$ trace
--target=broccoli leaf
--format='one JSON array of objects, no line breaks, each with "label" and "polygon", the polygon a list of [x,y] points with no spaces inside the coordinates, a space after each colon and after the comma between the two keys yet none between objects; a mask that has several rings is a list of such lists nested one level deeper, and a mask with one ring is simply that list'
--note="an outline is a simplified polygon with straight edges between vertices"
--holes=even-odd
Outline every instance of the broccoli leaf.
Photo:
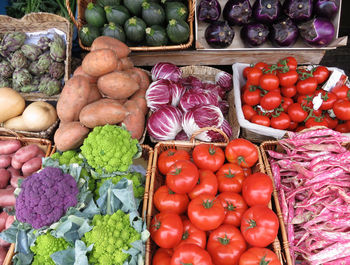
[{"label": "broccoli leaf", "polygon": [[56,252],[51,255],[51,257],[55,263],[55,264],[60,265],[88,265],[88,259],[86,253],[92,250],[93,246],[91,244],[88,248],[82,240],[77,240],[75,243],[75,247],[73,248],[69,248],[65,250]]}]

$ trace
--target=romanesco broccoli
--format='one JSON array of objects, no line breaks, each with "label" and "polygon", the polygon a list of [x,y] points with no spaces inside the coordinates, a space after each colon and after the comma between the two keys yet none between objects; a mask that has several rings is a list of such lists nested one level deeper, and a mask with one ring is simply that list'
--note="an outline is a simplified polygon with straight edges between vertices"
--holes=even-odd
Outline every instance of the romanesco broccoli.
[{"label": "romanesco broccoli", "polygon": [[96,126],[84,141],[83,145],[81,147],[82,154],[86,159],[89,165],[95,169],[99,173],[103,173],[103,169],[106,173],[111,173],[117,171],[127,171],[132,162],[132,160],[138,150],[137,145],[138,141],[136,139],[132,139],[129,132],[119,126],[113,125],[107,125],[103,126]]},{"label": "romanesco broccoli", "polygon": [[36,239],[36,240],[34,245],[30,247],[31,251],[35,254],[34,259],[32,263],[32,265],[53,265],[55,264],[53,260],[51,259],[50,255],[58,251],[65,250],[68,246],[68,242],[67,242],[62,238],[56,238],[49,233],[41,235]]},{"label": "romanesco broccoli", "polygon": [[95,215],[92,222],[93,226],[92,230],[86,233],[82,239],[87,246],[94,244],[92,250],[89,254],[89,262],[96,265],[122,265],[124,261],[128,258],[129,254],[122,252],[122,249],[127,250],[131,247],[131,243],[141,238],[141,235],[130,225],[129,216],[122,211],[119,210],[112,215]]}]

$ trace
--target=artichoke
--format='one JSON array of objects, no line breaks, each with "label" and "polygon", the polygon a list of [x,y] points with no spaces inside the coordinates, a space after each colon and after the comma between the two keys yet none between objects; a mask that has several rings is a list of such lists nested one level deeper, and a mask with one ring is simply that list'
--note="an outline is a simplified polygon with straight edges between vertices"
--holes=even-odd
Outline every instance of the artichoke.
[{"label": "artichoke", "polygon": [[7,78],[12,76],[14,70],[10,63],[5,60],[4,60],[0,62],[0,77],[2,77]]},{"label": "artichoke", "polygon": [[27,59],[24,54],[21,50],[18,50],[14,52],[11,57],[10,62],[13,68],[17,69],[24,68],[28,65],[28,63]]},{"label": "artichoke", "polygon": [[21,47],[21,51],[24,53],[25,57],[32,61],[35,61],[42,53],[42,52],[39,46],[32,44],[26,44]]},{"label": "artichoke", "polygon": [[20,88],[20,91],[26,93],[33,92],[38,90],[38,87],[32,84],[30,84],[25,86],[24,86]]},{"label": "artichoke", "polygon": [[40,38],[37,44],[38,47],[43,51],[44,51],[48,50],[49,46],[52,41],[49,37],[44,36]]},{"label": "artichoke", "polygon": [[65,67],[64,63],[54,62],[50,65],[49,69],[49,73],[52,78],[58,79],[58,80],[62,78],[65,72]]},{"label": "artichoke", "polygon": [[57,80],[52,78],[48,75],[43,75],[45,76],[42,76],[39,86],[39,91],[48,95],[51,96],[59,93],[61,88],[61,82]]},{"label": "artichoke", "polygon": [[6,33],[2,39],[0,45],[0,54],[5,57],[7,57],[13,52],[17,50],[23,45],[26,38],[26,34],[22,32],[8,32],[10,33]]},{"label": "artichoke", "polygon": [[62,62],[65,60],[66,56],[66,47],[63,39],[57,34],[55,34],[52,43],[50,43],[50,55],[53,60],[58,62]]},{"label": "artichoke", "polygon": [[50,54],[47,52],[39,56],[38,60],[32,62],[29,66],[28,70],[29,70],[31,74],[36,75],[41,75],[47,72],[49,69],[51,62]]},{"label": "artichoke", "polygon": [[41,77],[39,76],[33,76],[31,84],[38,87],[40,83]]},{"label": "artichoke", "polygon": [[19,91],[21,87],[25,86],[30,84],[32,80],[32,76],[31,75],[27,69],[15,69],[12,76],[12,88],[18,91]]},{"label": "artichoke", "polygon": [[0,78],[0,88],[3,87],[11,87],[11,80],[1,77]]}]

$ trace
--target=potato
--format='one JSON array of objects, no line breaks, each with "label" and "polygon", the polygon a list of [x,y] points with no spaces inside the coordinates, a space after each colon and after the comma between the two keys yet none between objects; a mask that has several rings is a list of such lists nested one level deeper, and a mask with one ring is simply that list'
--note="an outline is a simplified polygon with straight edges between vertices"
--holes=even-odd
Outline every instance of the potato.
[{"label": "potato", "polygon": [[87,136],[89,132],[89,129],[84,126],[79,122],[73,121],[75,122],[69,122],[61,124],[59,128],[56,131],[54,137],[54,142],[58,150],[63,151],[65,151],[75,149],[81,146],[84,140]]},{"label": "potato", "polygon": [[132,100],[128,100],[124,105],[127,110],[129,111],[129,115],[126,116],[122,123],[126,126],[126,129],[130,132],[132,137],[137,139],[140,140],[143,134],[145,126],[145,116],[143,112],[139,108],[136,102]]},{"label": "potato", "polygon": [[[9,215],[8,216],[7,212],[4,212],[4,211],[0,213],[0,232],[2,232],[5,228],[6,221]],[[0,264],[2,264],[1,262]]]},{"label": "potato", "polygon": [[26,131],[30,131],[25,124],[23,117],[23,115],[22,115],[6,120],[3,125],[5,129],[6,128],[12,130],[19,130]]},{"label": "potato", "polygon": [[11,175],[9,171],[3,168],[0,168],[0,189],[2,189],[6,187],[8,185]]},{"label": "potato", "polygon": [[23,176],[26,177],[30,175],[40,169],[42,164],[42,160],[41,157],[34,157],[23,164],[22,168]]},{"label": "potato", "polygon": [[147,72],[140,68],[134,67],[133,66],[132,70],[139,74],[140,78],[141,78],[140,89],[142,89],[146,91],[148,88],[150,84],[150,77]]},{"label": "potato", "polygon": [[97,77],[94,77],[87,74],[83,71],[82,66],[78,66],[80,67],[77,67],[73,74],[73,76],[76,76],[81,75],[87,78],[91,85],[92,84],[93,84],[97,82]]},{"label": "potato", "polygon": [[135,72],[132,68],[128,69],[127,69],[123,71],[131,76],[130,77],[140,85],[141,81],[141,78],[139,74]]},{"label": "potato", "polygon": [[7,169],[10,173],[11,174],[11,178],[17,176],[15,177],[20,177],[22,176],[19,170],[20,169],[16,169],[11,166],[12,167],[7,168]]},{"label": "potato", "polygon": [[87,102],[88,100],[88,104],[89,104],[102,98],[102,96],[98,89],[96,84],[91,84],[91,89]]},{"label": "potato", "polygon": [[16,91],[11,88],[6,87],[2,87],[1,89],[0,87],[0,123],[1,123],[11,118],[21,115],[25,107],[25,101],[21,95]]},{"label": "potato", "polygon": [[10,155],[0,155],[0,168],[6,168],[11,165],[11,161],[12,159]]},{"label": "potato", "polygon": [[100,49],[110,49],[114,50],[118,57],[119,58],[123,58],[127,56],[128,56],[131,51],[127,45],[117,39],[111,37],[105,36],[100,36],[94,40],[91,46],[91,51],[94,51]]},{"label": "potato", "polygon": [[102,126],[108,124],[116,124],[124,120],[127,114],[127,110],[119,103],[113,99],[104,98],[94,102],[84,107],[81,112],[79,118],[82,124],[89,128],[93,128],[97,126]]},{"label": "potato", "polygon": [[113,72],[99,78],[98,81],[98,88],[102,94],[114,99],[125,99],[127,98],[136,92],[139,88],[139,86],[137,82],[132,79],[129,75],[123,72]]},{"label": "potato", "polygon": [[121,63],[121,67],[123,71],[124,70],[130,69],[134,67],[134,65],[130,58],[129,57],[125,57],[120,59]]},{"label": "potato", "polygon": [[19,162],[18,160],[14,159],[12,159],[11,164],[11,165],[13,168],[18,170],[21,169],[21,168],[23,164],[23,162]]},{"label": "potato", "polygon": [[88,99],[91,91],[91,86],[87,78],[83,76],[75,76],[67,81],[62,91],[59,99],[57,103],[57,114],[61,121],[64,122],[78,121],[80,112],[83,107],[88,103]]},{"label": "potato", "polygon": [[26,178],[19,176],[12,176],[10,180],[10,183],[12,187],[17,188],[18,188],[18,182],[19,180],[23,180]]},{"label": "potato", "polygon": [[25,126],[29,131],[32,131],[37,132],[46,130],[51,126],[57,121],[57,114],[56,109],[54,106],[47,102],[43,101],[35,101],[37,102],[33,102],[26,107],[22,115]]},{"label": "potato", "polygon": [[[25,146],[18,150],[14,155],[12,159],[17,161],[21,163],[25,163],[26,162],[32,158],[36,157],[39,153],[40,155],[42,151],[37,145],[33,144],[32,144]],[[15,166],[14,168],[16,168]]]},{"label": "potato", "polygon": [[0,141],[0,155],[5,154],[10,154],[14,153],[23,146],[19,140],[2,140],[4,141]]},{"label": "potato", "polygon": [[8,229],[12,224],[15,220],[15,216],[11,215],[10,214],[6,220],[5,227],[5,229]]},{"label": "potato", "polygon": [[0,247],[0,264],[3,264],[5,260],[7,253],[6,249],[2,247]]},{"label": "potato", "polygon": [[95,77],[99,77],[101,76],[109,73],[115,71],[118,65],[118,58],[116,54],[113,50],[109,49],[101,49],[90,52],[86,55],[82,62],[82,68],[84,72],[91,76]]},{"label": "potato", "polygon": [[143,113],[145,117],[149,110],[149,109],[147,105],[147,103],[146,99],[141,97],[137,97],[135,98],[131,97],[130,99],[136,102],[139,109],[143,112]]}]

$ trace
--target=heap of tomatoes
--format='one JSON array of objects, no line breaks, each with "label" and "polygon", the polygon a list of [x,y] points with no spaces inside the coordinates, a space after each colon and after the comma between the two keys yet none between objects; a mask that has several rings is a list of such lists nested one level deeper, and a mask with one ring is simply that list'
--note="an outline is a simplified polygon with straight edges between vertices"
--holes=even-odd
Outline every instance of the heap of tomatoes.
[{"label": "heap of tomatoes", "polygon": [[[324,126],[345,133],[350,131],[350,88],[344,84],[340,86],[336,86],[333,90],[327,91],[322,89],[323,84],[329,79],[330,72],[326,66],[317,66],[308,71],[305,67],[298,67],[295,57],[285,57],[276,64],[270,65],[263,62],[259,62],[253,66],[249,66],[244,69],[243,74],[246,79],[246,84],[241,88],[242,96],[242,110],[245,117],[250,122],[265,126],[284,130],[297,131],[315,126]],[[322,105],[318,106],[313,104],[314,97],[321,97],[322,101]]]},{"label": "heap of tomatoes", "polygon": [[195,146],[191,154],[184,150],[171,148],[161,153],[157,162],[159,172],[165,177],[165,185],[161,186],[155,191],[153,199],[154,205],[159,212],[153,218],[150,225],[151,238],[159,248],[153,256],[152,265],[181,265],[185,264],[200,265],[239,265],[258,264],[281,265],[276,254],[267,248],[277,236],[279,225],[277,215],[268,207],[273,189],[273,185],[269,176],[260,172],[252,173],[252,167],[258,162],[258,152],[257,147],[247,140],[238,138],[229,142],[225,149],[214,145],[205,143]]}]

